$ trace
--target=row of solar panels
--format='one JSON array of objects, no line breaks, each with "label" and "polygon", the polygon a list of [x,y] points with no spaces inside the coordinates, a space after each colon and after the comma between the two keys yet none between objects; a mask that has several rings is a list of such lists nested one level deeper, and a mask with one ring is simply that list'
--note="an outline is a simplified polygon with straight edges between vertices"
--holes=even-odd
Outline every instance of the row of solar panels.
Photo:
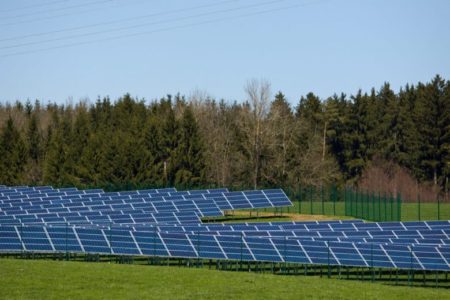
[{"label": "row of solar panels", "polygon": [[[400,224],[394,223],[369,223],[376,226],[369,230],[363,230],[357,229],[368,223],[362,223],[359,219],[350,221],[328,222],[313,222],[283,223],[285,225],[269,224],[256,224],[252,225],[246,224],[195,224],[182,226],[176,225],[149,226],[135,225],[122,227],[123,230],[127,230],[152,233],[154,231],[167,233],[180,232],[191,234],[216,235],[232,236],[241,235],[247,237],[257,236],[258,237],[281,237],[291,239],[321,241],[319,240],[331,241],[354,242],[385,243],[397,243],[406,244],[410,243],[435,244],[449,244],[450,225],[449,221],[416,222],[405,222]],[[292,229],[281,228],[289,225]],[[340,227],[332,229],[331,225]],[[121,229],[116,226],[114,230]],[[83,227],[87,228],[86,224]]]},{"label": "row of solar panels", "polygon": [[181,224],[164,225],[154,224],[123,225],[134,228],[145,227],[152,227],[157,226],[160,230],[175,231],[240,231],[262,231],[266,230],[275,231],[313,231],[330,232],[331,235],[333,232],[350,231],[365,232],[370,231],[374,232],[379,231],[394,230],[398,231],[415,230],[450,229],[450,220],[434,221],[420,221],[398,222],[367,222],[357,219],[350,219],[348,220],[324,221],[305,221],[301,222],[297,221],[284,222],[238,223],[209,223],[185,225]]},{"label": "row of solar panels", "polygon": [[223,210],[249,208],[273,207],[290,205],[292,204],[281,189],[230,192],[226,189],[215,189],[211,190],[199,190],[176,192],[169,192],[165,190],[150,190],[132,191],[113,193],[103,193],[100,189],[94,193],[83,191],[58,192],[52,195],[44,194],[31,194],[33,197],[22,192],[13,192],[7,195],[0,194],[0,209],[14,211],[32,209],[40,209],[54,206],[61,207],[72,207],[102,205],[108,204],[113,205],[146,203],[160,201],[164,202],[169,201],[183,201],[191,199],[196,201],[204,199],[213,201]]},{"label": "row of solar panels", "polygon": [[[225,210],[241,208],[270,207],[292,204],[282,190],[231,192],[225,190],[177,191],[173,189],[131,191],[114,193],[106,193],[101,190],[54,189],[50,187],[0,187],[0,251],[70,252],[133,255],[156,255],[161,256],[236,259],[255,261],[289,262],[351,266],[364,266],[442,270],[449,270],[449,247],[450,223],[446,221],[430,222],[401,222],[365,223],[360,220],[317,222],[292,222],[229,224],[202,224],[199,217],[219,215]],[[370,262],[366,253],[370,247]],[[326,263],[324,254],[326,249]]]},{"label": "row of solar panels", "polygon": [[0,243],[2,251],[72,252],[129,255],[151,255],[190,258],[221,259],[252,261],[283,262],[310,264],[394,268],[428,270],[450,270],[450,246],[438,245],[414,245],[342,242],[320,241],[312,241],[274,237],[267,238],[232,235],[217,235],[153,232],[110,229],[67,227],[38,227],[2,226]]},{"label": "row of solar panels", "polygon": [[[195,235],[197,234],[206,235],[229,236],[259,237],[266,238],[282,238],[312,241],[324,241],[370,243],[387,243],[410,244],[424,244],[445,245],[450,244],[450,240],[448,237],[450,233],[450,227],[449,229],[421,230],[398,231],[388,230],[372,233],[374,232],[354,231],[347,232],[307,231],[270,231],[266,230],[260,231],[184,231],[183,233]],[[104,227],[102,229],[115,230],[130,230],[134,232],[147,232],[150,236],[153,232],[172,233],[178,233],[182,231],[169,230],[165,230],[155,227],[152,229],[139,227],[136,231],[136,228]],[[20,232],[28,231],[32,231],[29,226],[21,227]],[[0,226],[0,233],[4,231],[3,226]],[[53,226],[54,229],[62,226]],[[86,229],[93,227],[82,227]],[[1,235],[0,242],[2,242]]]},{"label": "row of solar panels", "polygon": [[[169,223],[200,222],[199,217],[211,217],[223,215],[223,210],[243,208],[268,207],[292,205],[282,190],[267,190],[236,192],[229,192],[225,189],[201,190],[177,192],[172,189],[131,191],[115,193],[104,193],[100,190],[80,191],[75,189],[52,191],[53,195],[50,196],[47,188],[42,191],[29,188],[25,191],[15,188],[11,188],[7,193],[0,194],[9,199],[0,200],[0,223],[12,223],[16,222],[49,224],[54,223],[68,223],[73,224],[86,223],[91,224],[110,223]],[[176,216],[180,213],[184,216],[180,219]]]}]

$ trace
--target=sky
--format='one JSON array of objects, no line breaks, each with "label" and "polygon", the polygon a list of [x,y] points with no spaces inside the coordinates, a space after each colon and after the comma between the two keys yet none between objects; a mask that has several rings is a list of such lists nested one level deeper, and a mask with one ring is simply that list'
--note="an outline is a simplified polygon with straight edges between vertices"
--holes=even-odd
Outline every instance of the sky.
[{"label": "sky", "polygon": [[189,96],[199,91],[217,99],[242,101],[246,99],[244,86],[250,79],[263,79],[270,82],[273,94],[281,90],[294,106],[305,93],[313,92],[323,98],[339,93],[354,94],[360,89],[367,92],[373,87],[378,89],[386,81],[396,90],[408,83],[427,82],[437,74],[450,80],[450,1],[446,0],[224,0],[31,0],[0,1],[0,102],[38,99],[42,102],[64,103],[107,96],[114,100],[128,92],[133,96],[150,100],[177,93]]}]

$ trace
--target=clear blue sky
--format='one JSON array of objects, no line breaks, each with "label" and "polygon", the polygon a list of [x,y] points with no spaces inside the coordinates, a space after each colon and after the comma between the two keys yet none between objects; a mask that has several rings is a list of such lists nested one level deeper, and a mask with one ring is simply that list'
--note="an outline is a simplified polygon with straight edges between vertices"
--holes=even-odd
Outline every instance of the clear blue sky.
[{"label": "clear blue sky", "polygon": [[350,94],[362,89],[378,88],[388,80],[396,90],[404,84],[430,80],[437,73],[450,80],[450,0],[286,0],[282,1],[256,0],[215,1],[207,0],[112,0],[106,1],[88,0],[0,0],[0,102],[33,99],[63,103],[71,98],[75,101],[87,97],[92,100],[107,95],[114,99],[126,93],[149,100],[178,92],[188,95],[197,90],[205,91],[214,97],[240,101],[245,99],[243,86],[250,78],[264,78],[272,82],[272,92],[283,91],[292,103],[296,105],[300,96],[312,91],[322,97],[342,92]]}]

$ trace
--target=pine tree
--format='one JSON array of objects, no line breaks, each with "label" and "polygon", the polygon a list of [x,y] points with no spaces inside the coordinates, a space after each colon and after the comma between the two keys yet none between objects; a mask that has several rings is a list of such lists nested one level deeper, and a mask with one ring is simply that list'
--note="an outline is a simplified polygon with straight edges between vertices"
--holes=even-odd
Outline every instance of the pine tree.
[{"label": "pine tree", "polygon": [[379,151],[381,152],[383,157],[389,161],[399,161],[400,151],[400,136],[402,133],[400,127],[400,111],[399,102],[395,94],[390,88],[389,84],[385,83],[381,89],[377,97],[382,111],[382,118],[378,128],[379,128],[378,134],[380,141],[378,147]]},{"label": "pine tree", "polygon": [[62,120],[56,113],[52,125],[53,129],[45,160],[44,171],[44,183],[51,184],[57,186],[68,186],[77,184],[78,180],[74,174],[74,158],[70,156],[70,143],[72,134],[71,117],[70,111],[62,112]]},{"label": "pine tree", "polygon": [[163,181],[166,186],[172,186],[175,182],[175,175],[177,168],[179,164],[178,158],[176,155],[176,150],[178,146],[179,140],[179,125],[178,121],[175,116],[175,112],[172,106],[171,98],[169,95],[168,100],[162,99],[160,103],[160,117],[162,122],[160,147],[162,152],[163,177]]},{"label": "pine tree", "polygon": [[396,161],[401,165],[406,167],[411,170],[415,170],[419,155],[418,150],[419,145],[417,139],[418,136],[417,129],[414,119],[415,92],[415,88],[407,85],[404,90],[400,90],[398,97],[399,104],[398,105],[399,110],[398,113],[398,124],[396,129],[396,133],[398,144]]},{"label": "pine tree", "polygon": [[442,120],[440,125],[443,130],[442,143],[442,148],[443,170],[443,179],[444,191],[448,192],[450,189],[450,81],[447,80],[444,95],[444,102],[445,102]]},{"label": "pine tree", "polygon": [[419,84],[417,90],[418,90],[416,111],[417,115],[417,119],[420,125],[418,128],[420,146],[421,176],[424,179],[433,181],[435,185],[445,186],[445,176],[447,151],[446,147],[448,136],[448,125],[449,121],[448,112],[450,109],[450,102],[445,92],[446,83],[438,74],[428,85]]},{"label": "pine tree", "polygon": [[182,117],[179,129],[179,143],[176,151],[177,163],[178,161],[177,170],[175,176],[175,184],[178,185],[198,186],[203,182],[205,173],[205,165],[203,152],[204,150],[197,123],[191,107],[187,106],[184,111]]},{"label": "pine tree", "polygon": [[164,184],[163,179],[163,160],[164,154],[161,147],[161,138],[162,140],[160,124],[156,116],[152,116],[148,118],[143,139],[144,147],[144,155],[145,157],[143,161],[142,170],[139,177],[139,181],[148,184],[155,186],[161,186]]},{"label": "pine tree", "polygon": [[6,123],[0,138],[0,183],[7,185],[11,185],[20,184],[26,161],[26,148],[23,140],[21,134],[15,126],[14,121],[10,115],[6,122]]},{"label": "pine tree", "polygon": [[262,171],[267,185],[285,185],[288,179],[288,173],[290,166],[290,162],[292,159],[293,151],[294,133],[292,129],[294,125],[294,116],[290,105],[282,92],[278,92],[276,95],[274,100],[271,105],[268,117],[270,124],[270,133],[271,141],[269,145],[269,150],[271,159],[268,161],[266,166]]},{"label": "pine tree", "polygon": [[39,183],[42,179],[42,168],[41,164],[43,153],[42,136],[39,127],[39,123],[36,112],[29,114],[28,121],[28,127],[26,133],[26,145],[28,157],[27,168],[26,166],[27,171],[25,175],[25,182],[31,184],[35,184]]},{"label": "pine tree", "polygon": [[305,97],[301,97],[300,101],[296,109],[296,114],[298,118],[305,121],[309,124],[312,134],[317,134],[320,132],[321,122],[321,101],[317,96],[310,92]]},{"label": "pine tree", "polygon": [[357,179],[361,174],[369,159],[368,148],[368,106],[369,96],[359,91],[356,96],[352,96],[353,102],[349,111],[349,114],[346,119],[347,121],[347,132],[344,136],[343,140],[345,161],[345,172],[347,176],[347,179]]}]

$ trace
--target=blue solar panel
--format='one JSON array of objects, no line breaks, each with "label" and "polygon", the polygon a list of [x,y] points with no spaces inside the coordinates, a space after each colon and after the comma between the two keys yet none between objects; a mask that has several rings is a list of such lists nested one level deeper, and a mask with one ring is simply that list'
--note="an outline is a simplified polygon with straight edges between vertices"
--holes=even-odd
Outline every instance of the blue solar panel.
[{"label": "blue solar panel", "polygon": [[[422,222],[395,222],[365,223],[360,220],[317,222],[289,222],[233,224],[201,224],[200,217],[217,216],[222,215],[224,210],[244,208],[286,206],[292,204],[282,190],[267,190],[230,192],[226,189],[179,191],[174,189],[144,190],[113,193],[106,193],[102,190],[80,190],[69,188],[56,190],[50,187],[0,187],[0,251],[77,252],[129,255],[148,255],[207,258],[316,264],[432,270],[449,270],[450,250],[450,221]],[[37,225],[11,226],[20,223]]]}]

